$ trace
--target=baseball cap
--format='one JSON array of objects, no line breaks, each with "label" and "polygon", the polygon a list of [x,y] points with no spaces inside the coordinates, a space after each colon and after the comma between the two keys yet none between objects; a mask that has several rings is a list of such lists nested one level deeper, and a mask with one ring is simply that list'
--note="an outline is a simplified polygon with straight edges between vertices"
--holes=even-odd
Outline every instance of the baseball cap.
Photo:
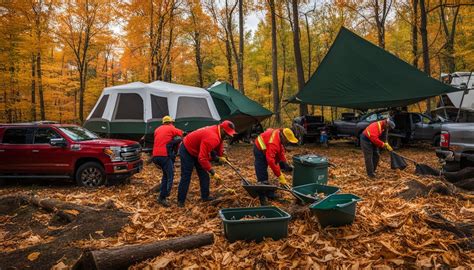
[{"label": "baseball cap", "polygon": [[169,116],[167,115],[162,118],[162,122],[163,124],[167,123],[174,122],[172,118]]},{"label": "baseball cap", "polygon": [[293,132],[290,128],[284,128],[283,130],[283,134],[287,140],[291,143],[296,144],[294,143],[298,143],[298,139],[295,136]]},{"label": "baseball cap", "polygon": [[235,125],[230,121],[228,120],[224,120],[220,125],[224,132],[230,136],[234,136],[236,133],[235,129]]}]

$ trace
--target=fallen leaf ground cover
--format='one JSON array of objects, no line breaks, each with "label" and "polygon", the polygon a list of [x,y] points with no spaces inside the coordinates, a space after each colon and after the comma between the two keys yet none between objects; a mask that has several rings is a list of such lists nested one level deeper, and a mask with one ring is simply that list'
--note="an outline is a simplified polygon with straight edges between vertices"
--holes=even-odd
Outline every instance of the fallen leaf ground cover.
[{"label": "fallen leaf ground cover", "polygon": [[[82,248],[101,248],[149,242],[203,232],[215,233],[215,245],[187,251],[165,253],[161,256],[132,266],[133,269],[154,269],[162,267],[177,268],[292,268],[328,268],[353,269],[370,267],[382,269],[436,267],[467,269],[474,267],[474,252],[460,245],[461,240],[451,232],[431,228],[425,221],[428,211],[439,213],[449,220],[455,222],[474,223],[474,206],[471,194],[449,196],[433,193],[406,201],[396,195],[406,188],[406,183],[414,179],[425,184],[442,181],[436,178],[415,176],[412,163],[405,171],[394,171],[390,169],[390,162],[388,153],[382,153],[377,179],[373,180],[367,179],[360,149],[343,142],[337,142],[327,148],[311,145],[288,148],[287,158],[303,153],[312,153],[326,156],[337,166],[329,169],[329,184],[340,187],[342,193],[352,193],[364,199],[358,203],[356,219],[352,225],[338,228],[320,228],[317,221],[306,208],[300,207],[289,225],[289,237],[278,241],[268,239],[259,243],[238,241],[230,244],[224,237],[222,223],[218,215],[219,209],[231,207],[250,207],[259,205],[258,199],[252,199],[240,185],[240,178],[227,166],[214,167],[224,180],[222,185],[211,184],[211,194],[218,195],[218,202],[200,202],[198,178],[194,172],[186,206],[183,210],[176,205],[177,185],[179,181],[179,161],[176,169],[174,186],[170,199],[173,207],[163,208],[156,203],[156,194],[148,192],[161,180],[161,172],[151,164],[147,164],[142,172],[133,178],[131,184],[88,189],[76,187],[72,184],[50,182],[46,185],[10,184],[0,190],[0,195],[15,194],[31,194],[84,205],[100,205],[111,199],[120,210],[133,213],[128,224],[120,231],[117,237],[96,237],[71,243],[71,246]],[[43,238],[43,231],[25,225],[21,231],[12,229],[13,214],[0,217],[0,250],[4,252],[27,247],[42,241],[52,241],[51,237]],[[231,161],[238,166],[243,175],[251,181],[255,181],[251,145],[239,144],[228,147],[227,151]],[[438,166],[434,150],[427,146],[415,146],[399,151],[404,155],[411,157],[421,163]],[[280,193],[284,199],[271,203],[291,213],[295,212],[295,200],[289,193]],[[47,213],[31,213],[31,224],[43,223],[51,217]],[[57,261],[59,267],[68,263]]]}]

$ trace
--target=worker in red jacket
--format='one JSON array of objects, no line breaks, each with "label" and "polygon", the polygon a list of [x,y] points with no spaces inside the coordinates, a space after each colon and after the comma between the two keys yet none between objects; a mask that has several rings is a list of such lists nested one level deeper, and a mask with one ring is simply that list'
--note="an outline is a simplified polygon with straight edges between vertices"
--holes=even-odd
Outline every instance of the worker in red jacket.
[{"label": "worker in red jacket", "polygon": [[384,148],[389,151],[393,151],[392,147],[387,143],[389,142],[384,142],[380,139],[384,132],[388,132],[388,128],[394,129],[395,125],[394,121],[390,118],[371,123],[362,133],[360,136],[360,143],[362,151],[364,155],[366,170],[368,177],[373,178],[375,177],[375,173],[379,160],[380,155],[379,150],[380,148]]},{"label": "worker in red jacket", "polygon": [[[234,124],[230,121],[226,120],[220,124],[201,128],[188,134],[184,139],[179,149],[179,153],[181,162],[181,179],[178,188],[178,207],[184,207],[193,169],[196,168],[197,173],[200,181],[201,199],[204,201],[210,201],[214,199],[209,194],[209,189],[210,175],[215,181],[220,181],[220,177],[212,168],[210,161],[214,159],[225,161],[224,152],[223,141],[235,135],[236,133]],[[212,153],[217,153],[214,157]]]},{"label": "worker in red jacket", "polygon": [[177,145],[182,141],[183,131],[173,126],[173,119],[169,116],[164,116],[162,119],[162,125],[155,129],[154,133],[153,158],[152,160],[156,166],[161,168],[162,172],[162,176],[160,192],[157,202],[166,207],[170,206],[166,199],[169,195],[171,191],[174,177],[174,165],[176,153],[175,150]]},{"label": "worker in red jacket", "polygon": [[[298,141],[292,130],[288,128],[278,129],[268,129],[259,135],[255,141],[253,151],[255,160],[254,165],[257,178],[257,181],[264,184],[268,184],[268,167],[270,167],[274,174],[278,178],[281,185],[286,185],[287,183],[285,176],[281,171],[282,169],[285,171],[291,171],[292,167],[287,162],[284,146],[288,143],[297,143]],[[276,197],[273,192],[267,192],[259,194],[260,201],[262,205],[267,203],[266,198],[272,199]]]}]

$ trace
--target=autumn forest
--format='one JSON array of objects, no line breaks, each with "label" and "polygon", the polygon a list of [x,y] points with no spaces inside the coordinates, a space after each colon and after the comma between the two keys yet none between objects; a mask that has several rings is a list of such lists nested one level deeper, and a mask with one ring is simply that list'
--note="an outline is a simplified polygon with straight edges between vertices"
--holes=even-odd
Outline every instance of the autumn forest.
[{"label": "autumn forest", "polygon": [[321,107],[291,105],[283,106],[285,99],[297,92],[316,69],[330,47],[340,28],[344,26],[437,79],[444,73],[474,70],[474,3],[470,0],[318,0],[314,1],[280,0],[254,1],[250,0],[50,0],[1,0],[0,5],[0,122],[13,122],[51,120],[69,123],[83,123],[104,87],[138,81],[146,82],[161,80],[205,88],[217,80],[227,81],[246,95],[275,112],[274,121],[286,121],[301,113],[320,113]]}]

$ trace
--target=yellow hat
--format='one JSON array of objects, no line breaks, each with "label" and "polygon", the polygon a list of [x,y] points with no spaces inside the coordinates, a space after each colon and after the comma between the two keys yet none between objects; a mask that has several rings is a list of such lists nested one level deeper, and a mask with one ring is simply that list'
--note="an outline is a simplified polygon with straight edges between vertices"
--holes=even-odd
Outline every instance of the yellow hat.
[{"label": "yellow hat", "polygon": [[298,143],[298,139],[295,136],[292,130],[288,128],[284,128],[283,130],[283,134],[287,140],[291,143],[295,143],[294,144]]},{"label": "yellow hat", "polygon": [[171,117],[167,115],[166,117],[165,115],[162,119],[162,123],[164,124],[167,123],[174,122],[172,118]]}]

